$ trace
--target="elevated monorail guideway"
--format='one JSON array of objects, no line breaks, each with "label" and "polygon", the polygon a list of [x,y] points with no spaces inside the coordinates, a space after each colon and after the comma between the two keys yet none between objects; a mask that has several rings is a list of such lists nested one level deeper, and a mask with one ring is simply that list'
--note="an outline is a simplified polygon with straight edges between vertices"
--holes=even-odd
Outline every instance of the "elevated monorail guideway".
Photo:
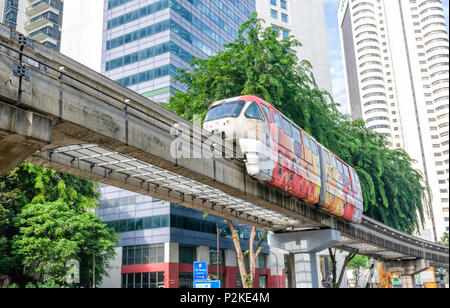
[{"label": "elevated monorail guideway", "polygon": [[[171,202],[212,214],[276,232],[288,232],[331,228],[340,231],[344,240],[337,246],[341,249],[379,257],[384,260],[426,259],[433,264],[448,267],[449,259],[448,248],[404,234],[364,217],[361,224],[354,224],[332,215],[248,176],[242,160],[232,156],[205,158],[175,158],[170,154],[179,131],[187,127],[189,134],[187,141],[191,154],[209,150],[216,150],[222,139],[205,131],[155,103],[55,51],[21,36],[0,24],[0,110],[6,114],[22,114],[20,125],[9,125],[18,119],[0,115],[0,144],[4,141],[20,143],[17,148],[27,147],[28,151],[3,153],[4,149],[0,147],[0,166],[0,170],[11,170],[12,165],[24,160],[47,167]],[[32,131],[37,127],[48,128],[48,134],[37,134]],[[42,124],[51,121],[52,125],[35,125],[37,121]],[[220,152],[230,153],[227,145]]]}]

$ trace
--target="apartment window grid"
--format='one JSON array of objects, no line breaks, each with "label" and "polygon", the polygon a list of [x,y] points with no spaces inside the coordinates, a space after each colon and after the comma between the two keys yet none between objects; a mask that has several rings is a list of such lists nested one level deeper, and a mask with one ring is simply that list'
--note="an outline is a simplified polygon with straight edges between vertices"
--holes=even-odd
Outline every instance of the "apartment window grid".
[{"label": "apartment window grid", "polygon": [[283,0],[270,0],[270,3],[272,7],[271,10],[271,18],[278,20],[278,16],[280,16],[280,20],[285,23],[289,23],[289,20],[287,12],[288,7],[287,6],[287,1]]}]

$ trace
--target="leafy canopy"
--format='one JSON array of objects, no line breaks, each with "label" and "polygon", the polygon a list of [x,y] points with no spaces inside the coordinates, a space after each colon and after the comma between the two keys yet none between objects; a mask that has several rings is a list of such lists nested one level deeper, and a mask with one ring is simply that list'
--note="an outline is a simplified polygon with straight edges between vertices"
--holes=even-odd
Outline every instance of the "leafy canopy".
[{"label": "leafy canopy", "polygon": [[15,225],[19,230],[19,234],[13,237],[12,245],[14,253],[21,259],[27,274],[39,277],[38,281],[54,283],[61,286],[66,285],[68,267],[67,262],[74,259],[80,263],[82,285],[88,287],[90,283],[89,279],[92,266],[91,258],[96,255],[96,273],[100,278],[108,264],[108,260],[115,256],[115,242],[120,240],[112,229],[106,228],[102,219],[96,217],[95,213],[89,211],[78,213],[61,200],[56,202],[48,202],[43,204],[33,203],[26,205],[14,220]]},{"label": "leafy canopy", "polygon": [[190,120],[196,115],[205,116],[209,107],[212,102],[242,95],[256,95],[270,103],[294,122],[316,138],[322,144],[355,168],[360,178],[364,197],[365,214],[385,224],[406,232],[412,233],[420,229],[424,222],[425,214],[429,208],[429,191],[424,183],[422,175],[412,167],[415,163],[403,150],[391,150],[385,137],[366,128],[362,120],[352,121],[349,116],[340,114],[338,106],[329,93],[318,88],[313,76],[311,64],[304,60],[299,61],[296,50],[301,44],[292,37],[280,39],[279,32],[269,28],[263,29],[263,21],[254,15],[240,27],[237,40],[226,45],[224,50],[207,59],[194,58],[189,69],[180,70],[177,80],[187,88],[186,93],[178,92],[170,99],[169,109]]},{"label": "leafy canopy", "polygon": [[98,184],[84,179],[27,163],[24,163],[0,179],[0,274],[9,275],[16,284],[23,286],[61,286],[66,262],[70,259],[76,260],[80,263],[81,273],[81,285],[87,287],[91,285],[93,255],[96,260],[96,281],[100,281],[108,262],[112,257],[114,243],[120,240],[110,228],[91,211],[98,205],[97,200],[99,196]]}]

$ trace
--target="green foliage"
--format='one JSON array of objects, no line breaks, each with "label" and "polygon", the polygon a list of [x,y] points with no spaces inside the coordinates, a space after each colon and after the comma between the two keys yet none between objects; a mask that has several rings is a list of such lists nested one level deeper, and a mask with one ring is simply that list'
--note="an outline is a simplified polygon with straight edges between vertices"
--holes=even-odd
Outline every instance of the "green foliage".
[{"label": "green foliage", "polygon": [[98,219],[92,211],[98,205],[97,200],[99,196],[98,184],[84,179],[27,163],[24,163],[0,179],[0,274],[5,274],[13,278],[14,282],[20,286],[35,287],[63,287],[61,280],[65,273],[65,262],[71,258],[80,262],[81,276],[81,285],[87,287],[91,286],[93,254],[96,258],[96,278],[99,283],[109,260],[113,255],[114,242],[119,240],[112,230],[108,229],[102,220]]},{"label": "green foliage", "polygon": [[225,46],[225,50],[207,59],[193,59],[190,70],[182,70],[176,79],[188,88],[186,93],[177,92],[171,99],[168,108],[189,120],[193,119],[195,115],[205,116],[210,104],[215,101],[242,95],[256,95],[270,103],[354,168],[359,175],[363,192],[365,214],[388,225],[405,232],[412,233],[420,229],[430,205],[430,194],[421,174],[413,168],[414,162],[403,150],[390,150],[386,137],[368,130],[362,120],[352,121],[348,116],[340,114],[335,103],[329,93],[318,89],[311,71],[311,64],[306,61],[299,61],[295,49],[300,43],[291,37],[280,40],[279,33],[270,28],[263,29],[262,22],[254,15],[251,19],[242,25],[235,41]]},{"label": "green foliage", "polygon": [[441,241],[440,239],[440,243],[441,245],[449,247],[449,234],[450,233],[446,232],[442,235]]},{"label": "green foliage", "polygon": [[353,269],[358,270],[363,269],[367,269],[367,263],[369,259],[367,256],[360,255],[356,255],[349,263],[347,267],[349,269]]},{"label": "green foliage", "polygon": [[[96,217],[94,212],[77,212],[62,201],[42,204],[30,203],[23,208],[21,212],[14,220],[16,226],[19,230],[19,234],[13,237],[12,245],[14,253],[20,257],[28,275],[35,277],[39,277],[38,281],[61,286],[65,285],[67,269],[66,262],[70,260],[79,260],[81,270],[88,271],[87,265],[93,266],[89,261],[95,254],[97,267],[96,272],[99,278],[108,264],[108,260],[115,256],[114,242],[119,240],[112,230],[107,228],[101,219]],[[88,278],[92,276],[85,273],[81,275],[82,284],[86,286],[90,285]]]}]

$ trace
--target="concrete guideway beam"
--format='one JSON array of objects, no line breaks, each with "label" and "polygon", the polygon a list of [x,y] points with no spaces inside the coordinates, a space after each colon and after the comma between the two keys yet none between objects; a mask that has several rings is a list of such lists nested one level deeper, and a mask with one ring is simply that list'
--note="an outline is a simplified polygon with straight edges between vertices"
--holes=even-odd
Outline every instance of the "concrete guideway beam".
[{"label": "concrete guideway beam", "polygon": [[299,232],[292,233],[274,234],[269,237],[269,245],[289,252],[289,265],[290,271],[289,286],[299,288],[319,288],[319,265],[317,255],[319,252],[334,246],[342,241],[340,232],[332,229],[322,230]]},{"label": "concrete guideway beam", "polygon": [[403,276],[412,276],[420,273],[430,268],[431,266],[429,261],[421,259],[422,260],[407,260],[388,262],[383,262],[383,270]]},{"label": "concrete guideway beam", "polygon": [[52,120],[36,113],[22,110],[18,108],[2,102],[0,102],[0,177],[13,169],[22,162],[41,148],[46,145],[50,144],[52,137]]},{"label": "concrete guideway beam", "polygon": [[330,229],[326,230],[321,230],[301,232],[285,233],[279,234],[275,234],[271,237],[271,241],[270,245],[274,247],[279,248],[294,254],[302,253],[306,253],[319,252],[330,247],[332,247],[341,242],[341,233],[338,231]]},{"label": "concrete guideway beam", "polygon": [[423,272],[431,267],[430,262],[426,260],[421,259],[419,260],[407,260],[388,262],[383,262],[383,270],[389,272],[397,274],[401,276],[402,284],[403,288],[414,288],[414,276],[422,272]]}]

